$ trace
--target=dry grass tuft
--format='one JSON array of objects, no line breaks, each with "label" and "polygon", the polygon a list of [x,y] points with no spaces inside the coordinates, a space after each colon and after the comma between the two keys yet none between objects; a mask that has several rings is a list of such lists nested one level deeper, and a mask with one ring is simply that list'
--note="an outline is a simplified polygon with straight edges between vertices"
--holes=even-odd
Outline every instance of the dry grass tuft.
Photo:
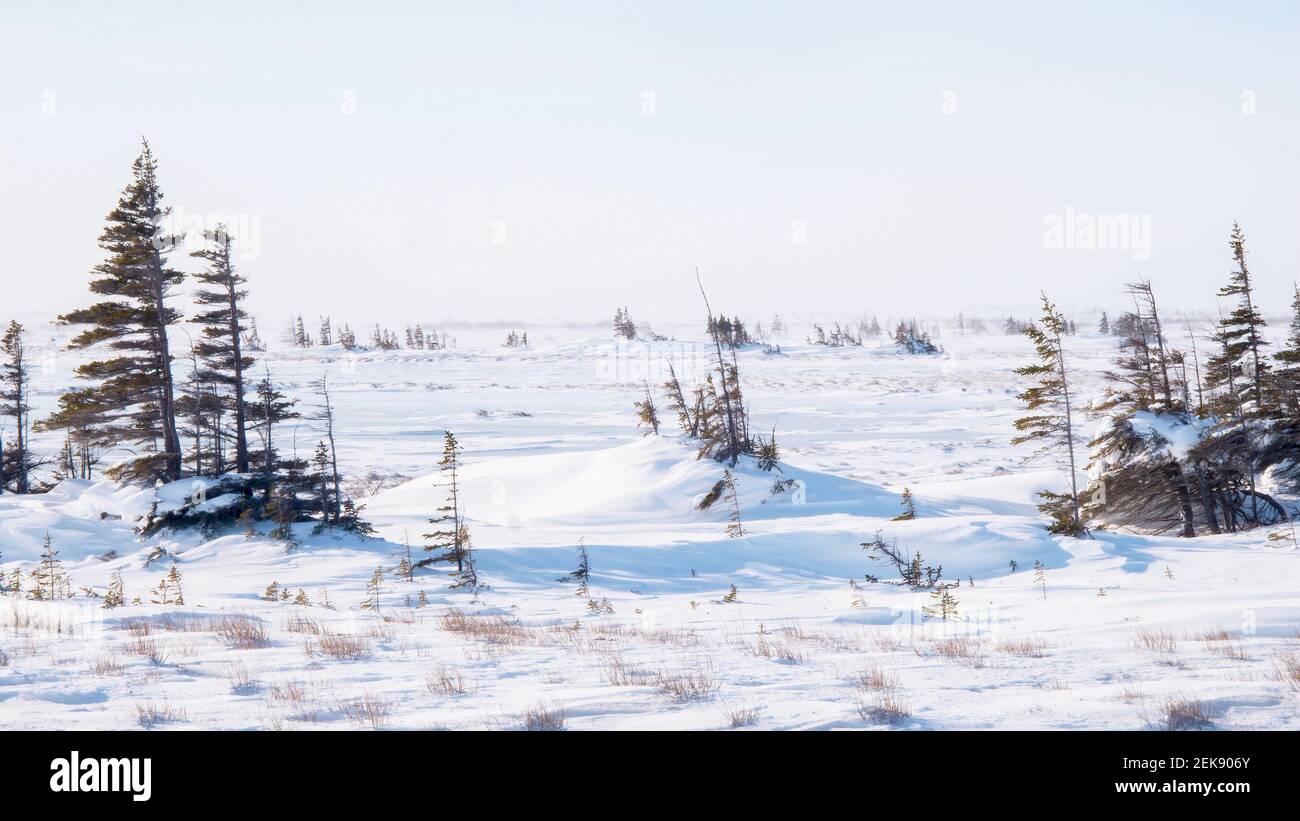
[{"label": "dry grass tuft", "polygon": [[561,731],[566,729],[567,716],[563,709],[549,706],[544,701],[527,709],[519,717],[519,727],[525,731]]},{"label": "dry grass tuft", "polygon": [[758,717],[758,713],[757,709],[750,707],[742,707],[728,710],[723,713],[730,729],[738,729],[753,726],[757,723]]},{"label": "dry grass tuft", "polygon": [[154,639],[143,637],[137,637],[126,645],[125,651],[133,655],[139,655],[149,659],[153,663],[160,666],[166,663],[167,657]]},{"label": "dry grass tuft", "polygon": [[1221,626],[1192,636],[1194,640],[1209,642],[1225,642],[1233,640],[1234,634]]},{"label": "dry grass tuft", "polygon": [[123,674],[124,668],[121,662],[114,656],[100,658],[93,661],[90,668],[93,674],[100,676],[119,676]]},{"label": "dry grass tuft", "polygon": [[709,698],[718,688],[718,683],[710,676],[702,671],[675,673],[660,672],[657,677],[656,684],[660,691],[676,702],[684,702]]},{"label": "dry grass tuft", "polygon": [[1215,642],[1208,645],[1208,649],[1211,653],[1231,660],[1243,662],[1251,660],[1251,656],[1244,645],[1215,640]]},{"label": "dry grass tuft", "polygon": [[943,658],[976,667],[983,667],[984,661],[983,655],[979,652],[980,648],[977,642],[965,636],[960,636],[936,640],[933,646],[935,654]]},{"label": "dry grass tuft", "polygon": [[1120,689],[1116,697],[1117,700],[1128,704],[1132,704],[1136,702],[1144,702],[1147,698],[1147,693],[1135,684],[1125,684]]},{"label": "dry grass tuft", "polygon": [[626,662],[619,656],[613,653],[607,653],[602,656],[601,663],[601,671],[603,679],[611,686],[641,686],[655,683],[656,675],[651,671],[634,667]]},{"label": "dry grass tuft", "polygon": [[516,646],[524,644],[529,638],[529,631],[519,623],[498,615],[490,616],[477,616],[468,614],[456,607],[436,617],[440,628],[449,632],[501,646]]},{"label": "dry grass tuft", "polygon": [[134,705],[138,724],[145,729],[150,729],[158,724],[187,721],[188,715],[184,709],[174,705],[167,701],[161,702],[141,702]]},{"label": "dry grass tuft", "polygon": [[873,667],[858,672],[852,676],[851,681],[852,686],[859,690],[866,691],[888,691],[896,689],[898,685],[898,679],[897,674]]},{"label": "dry grass tuft", "polygon": [[243,695],[255,693],[260,689],[260,684],[252,675],[247,665],[242,662],[234,662],[227,665],[224,674],[226,679],[230,685],[232,693]]},{"label": "dry grass tuft", "polygon": [[364,691],[360,697],[338,702],[338,708],[348,721],[359,728],[382,729],[387,725],[392,705],[392,701],[374,695],[368,691]]},{"label": "dry grass tuft", "polygon": [[1001,654],[1035,658],[1043,658],[1046,654],[1047,642],[1039,637],[1026,637],[1018,639],[1006,639],[998,643],[995,649]]},{"label": "dry grass tuft", "polygon": [[1170,630],[1143,627],[1138,630],[1134,639],[1135,647],[1153,652],[1175,652],[1177,648],[1177,636]]},{"label": "dry grass tuft", "polygon": [[1267,676],[1271,680],[1285,684],[1295,691],[1300,692],[1300,653],[1291,652],[1278,655],[1273,661],[1273,671]]},{"label": "dry grass tuft", "polygon": [[281,706],[298,709],[306,702],[306,690],[301,682],[291,680],[271,685],[269,691],[269,699]]},{"label": "dry grass tuft", "polygon": [[299,614],[295,614],[283,621],[282,627],[285,632],[312,635],[319,635],[321,631],[321,627],[319,623],[308,617]]},{"label": "dry grass tuft", "polygon": [[808,659],[807,655],[797,648],[791,642],[774,639],[770,639],[760,634],[753,645],[746,644],[745,649],[752,655],[787,663],[798,664],[805,663]]},{"label": "dry grass tuft", "polygon": [[894,725],[902,722],[911,716],[909,708],[891,691],[880,695],[871,702],[859,701],[857,711],[860,717],[868,723]]},{"label": "dry grass tuft", "polygon": [[462,675],[459,671],[452,670],[442,665],[437,665],[432,672],[426,678],[426,685],[430,693],[435,695],[448,696],[464,695],[472,691],[467,686]]},{"label": "dry grass tuft", "polygon": [[369,657],[371,650],[368,642],[364,637],[335,633],[323,627],[319,635],[303,644],[305,651],[310,655],[318,654],[341,660],[361,660]]},{"label": "dry grass tuft", "polygon": [[1157,722],[1167,731],[1203,730],[1213,726],[1214,714],[1201,700],[1181,697],[1169,697],[1160,704]]},{"label": "dry grass tuft", "polygon": [[270,641],[264,624],[261,620],[251,616],[240,614],[221,617],[214,626],[214,631],[233,648],[240,649],[258,649],[270,646]]}]

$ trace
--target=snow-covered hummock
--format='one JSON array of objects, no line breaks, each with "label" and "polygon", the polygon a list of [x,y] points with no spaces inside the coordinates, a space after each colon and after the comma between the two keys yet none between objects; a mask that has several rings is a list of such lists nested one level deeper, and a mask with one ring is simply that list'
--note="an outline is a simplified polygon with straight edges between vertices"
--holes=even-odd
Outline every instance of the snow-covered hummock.
[{"label": "snow-covered hummock", "polygon": [[[262,354],[276,379],[309,404],[311,381],[328,370],[336,398],[344,472],[397,477],[383,492],[360,500],[381,538],[338,537],[300,525],[296,550],[262,536],[168,533],[141,542],[133,528],[153,503],[181,505],[194,496],[189,483],[140,490],[101,482],[67,482],[43,497],[0,496],[0,568],[31,570],[49,531],[77,587],[101,592],[120,569],[128,597],[145,600],[174,563],[183,578],[185,606],[144,604],[106,611],[84,595],[58,604],[0,599],[0,728],[136,728],[141,707],[172,705],[184,713],[156,728],[350,728],[358,698],[389,705],[381,724],[394,728],[509,728],[539,702],[564,712],[569,728],[720,728],[750,710],[759,728],[1138,728],[1158,725],[1166,698],[1201,698],[1224,728],[1300,727],[1296,694],[1273,676],[1277,659],[1296,650],[1300,578],[1296,543],[1260,532],[1189,540],[1100,533],[1088,541],[1049,536],[1035,509],[1037,491],[1064,487],[1063,473],[1008,446],[1018,387],[1008,368],[1033,356],[1023,337],[946,334],[941,356],[899,356],[891,343],[836,349],[796,344],[806,329],[793,327],[779,355],[742,351],[739,365],[757,430],[777,429],[789,490],[770,493],[775,478],[744,459],[735,471],[745,536],[726,538],[727,503],[700,513],[694,506],[723,472],[674,436],[640,437],[632,408],[644,379],[661,384],[671,355],[684,382],[704,375],[713,351],[693,342],[617,344],[582,329],[529,327],[530,349],[500,349],[501,329],[451,329],[462,341],[457,351],[346,354],[333,348]],[[446,567],[422,571],[412,584],[392,574],[407,541],[416,559],[443,496],[436,467],[443,428],[455,431],[464,448],[462,498],[486,591],[449,591]],[[877,531],[958,581],[960,623],[921,619],[930,594],[863,579],[896,576],[860,548]],[[1066,339],[1082,399],[1094,397],[1114,339],[1085,335]],[[875,668],[898,680],[894,695],[911,715],[890,726],[870,717],[879,694],[854,685],[859,673]],[[245,614],[265,625],[269,644],[252,650],[235,647],[215,629],[230,614]],[[591,596],[614,610],[595,614],[561,577],[576,568],[579,543],[591,558]],[[317,630],[359,636],[365,657],[339,660],[319,651]],[[450,609],[503,621],[492,638],[447,629]],[[378,613],[359,609],[377,564],[387,576]],[[42,373],[35,388],[44,413],[69,375]],[[894,523],[904,485],[916,499],[918,518]],[[272,581],[314,606],[260,598]],[[429,687],[443,672],[463,678],[463,695]],[[684,676],[704,686],[699,698],[675,698]],[[1173,649],[1149,649],[1143,642],[1168,633]],[[298,448],[309,451],[317,436],[303,424]],[[125,629],[135,619],[150,620],[148,636]],[[1046,593],[1035,583],[1034,561],[1044,566]]]}]

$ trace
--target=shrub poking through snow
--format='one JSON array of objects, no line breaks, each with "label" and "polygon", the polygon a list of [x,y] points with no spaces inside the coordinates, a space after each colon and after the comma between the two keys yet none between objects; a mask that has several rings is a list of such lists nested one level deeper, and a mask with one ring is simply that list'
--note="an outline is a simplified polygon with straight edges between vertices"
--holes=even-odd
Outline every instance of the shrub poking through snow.
[{"label": "shrub poking through snow", "polygon": [[1213,713],[1201,700],[1181,697],[1170,697],[1160,704],[1159,721],[1162,730],[1171,731],[1200,730],[1207,729],[1213,725]]},{"label": "shrub poking through snow", "polygon": [[575,596],[590,598],[589,584],[590,580],[590,564],[583,540],[581,537],[578,549],[578,564],[575,570],[558,578],[557,581],[562,583],[577,582],[578,586]]},{"label": "shrub poking through snow", "polygon": [[910,489],[905,487],[902,493],[901,500],[902,513],[892,518],[892,521],[906,521],[916,519],[916,510],[914,500]]},{"label": "shrub poking through snow", "polygon": [[633,403],[637,412],[638,428],[644,428],[644,435],[659,435],[660,422],[655,404],[647,380],[644,384],[644,399]]},{"label": "shrub poking through snow", "polygon": [[857,711],[863,721],[874,724],[887,724],[892,725],[901,723],[911,716],[910,711],[894,692],[885,691],[872,701],[859,701]]},{"label": "shrub poking through snow", "polygon": [[741,513],[735,479],[729,468],[724,468],[724,481],[725,498],[730,504],[729,521],[725,529],[728,537],[733,538],[743,537],[745,533],[741,521]]},{"label": "shrub poking through snow", "polygon": [[103,597],[103,608],[115,608],[125,605],[124,586],[122,574],[120,569],[115,569],[111,576],[107,591]]},{"label": "shrub poking through snow", "polygon": [[525,710],[519,717],[519,729],[526,731],[561,731],[566,729],[566,714],[563,709],[550,706],[543,702]]},{"label": "shrub poking through snow", "polygon": [[723,596],[722,601],[726,603],[735,603],[738,599],[738,590],[734,584],[730,584],[729,592]]},{"label": "shrub poking through snow", "polygon": [[1046,579],[1045,566],[1039,560],[1035,560],[1034,565],[1034,585],[1040,589],[1042,598],[1046,600]]},{"label": "shrub poking through snow", "polygon": [[951,589],[956,585],[939,585],[931,593],[931,603],[922,607],[923,614],[946,621],[959,619],[958,610],[959,600],[951,594]]}]

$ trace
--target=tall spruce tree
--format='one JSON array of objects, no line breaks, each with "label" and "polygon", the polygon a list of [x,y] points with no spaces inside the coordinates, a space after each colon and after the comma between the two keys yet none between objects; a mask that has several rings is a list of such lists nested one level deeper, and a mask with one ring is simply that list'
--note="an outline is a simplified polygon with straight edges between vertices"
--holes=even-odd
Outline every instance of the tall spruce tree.
[{"label": "tall spruce tree", "polygon": [[132,167],[132,180],[126,188],[98,241],[109,257],[93,269],[98,278],[91,280],[90,292],[108,299],[60,317],[65,323],[90,325],[70,342],[72,348],[89,348],[103,343],[112,356],[80,365],[76,375],[96,385],[61,395],[52,424],[57,428],[91,414],[91,423],[112,441],[139,445],[147,452],[116,467],[114,476],[131,480],[178,479],[181,474],[182,457],[176,418],[175,396],[168,329],[181,320],[181,313],[167,304],[171,291],[184,280],[184,273],[168,266],[167,255],[176,246],[176,238],[162,234],[159,227],[169,214],[157,176],[157,163],[146,140]]},{"label": "tall spruce tree", "polygon": [[323,520],[337,522],[341,515],[342,490],[337,457],[335,430],[336,415],[326,375],[322,375],[316,384],[318,394],[320,401],[318,420],[323,423],[328,446],[329,470],[329,478],[333,488],[331,510],[322,510]]},{"label": "tall spruce tree", "polygon": [[445,431],[443,455],[438,464],[442,475],[442,482],[447,492],[446,501],[437,510],[439,515],[429,519],[429,523],[435,525],[436,529],[422,536],[427,540],[424,551],[437,554],[418,561],[417,566],[424,567],[439,561],[456,562],[458,575],[463,571],[469,536],[468,528],[464,524],[458,475],[460,455],[462,450],[452,431]]},{"label": "tall spruce tree", "polygon": [[262,502],[265,507],[276,497],[276,492],[282,472],[288,472],[295,466],[290,464],[293,460],[286,460],[281,457],[276,437],[276,426],[301,416],[295,408],[296,401],[287,397],[275,387],[268,370],[256,386],[256,401],[251,404],[249,410],[250,425],[259,437],[260,445],[250,456],[250,467],[258,479],[258,484],[262,494]]},{"label": "tall spruce tree", "polygon": [[33,465],[28,440],[31,424],[30,415],[29,378],[23,326],[15,321],[11,321],[0,341],[0,351],[5,356],[0,366],[0,403],[0,416],[13,419],[13,434],[6,437],[0,428],[0,492],[10,489],[17,494],[26,494],[31,490],[30,476]]},{"label": "tall spruce tree", "polygon": [[1221,351],[1212,361],[1211,370],[1220,376],[1214,387],[1225,388],[1227,375],[1241,374],[1240,384],[1233,384],[1225,397],[1225,406],[1256,418],[1266,415],[1271,409],[1265,389],[1269,376],[1269,365],[1260,352],[1267,344],[1261,335],[1266,324],[1255,303],[1253,280],[1246,261],[1245,234],[1235,222],[1229,242],[1236,268],[1229,275],[1229,283],[1218,291],[1219,297],[1235,297],[1238,302],[1228,315],[1221,318],[1218,330]]},{"label": "tall spruce tree", "polygon": [[1247,520],[1259,523],[1261,497],[1255,484],[1261,464],[1260,441],[1265,434],[1265,421],[1277,415],[1273,397],[1264,389],[1271,381],[1269,364],[1261,358],[1261,349],[1267,345],[1261,336],[1265,322],[1255,305],[1253,281],[1246,260],[1245,236],[1239,225],[1234,223],[1229,243],[1236,268],[1229,273],[1229,281],[1217,294],[1222,297],[1236,297],[1238,304],[1226,315],[1221,317],[1213,337],[1219,349],[1207,362],[1207,387],[1211,389],[1210,410],[1220,421],[1209,440],[1202,445],[1201,453],[1245,478],[1250,509]]},{"label": "tall spruce tree", "polygon": [[1034,383],[1018,396],[1031,414],[1015,420],[1014,427],[1020,434],[1012,439],[1012,444],[1035,443],[1040,445],[1039,452],[1064,452],[1067,458],[1071,492],[1068,497],[1046,491],[1039,494],[1046,501],[1038,507],[1053,518],[1052,531],[1073,535],[1084,532],[1080,517],[1070,385],[1062,343],[1066,328],[1065,318],[1044,293],[1041,297],[1042,307],[1042,329],[1032,324],[1022,331],[1033,342],[1038,358],[1037,362],[1015,369],[1016,374],[1034,379]]},{"label": "tall spruce tree", "polygon": [[194,348],[201,361],[200,379],[221,386],[224,392],[218,399],[232,417],[230,434],[234,442],[234,470],[240,473],[248,473],[250,469],[248,437],[248,404],[246,398],[246,374],[255,361],[244,354],[242,347],[247,315],[242,306],[248,292],[244,287],[247,280],[235,270],[232,252],[233,241],[225,225],[203,232],[207,246],[190,254],[207,262],[206,268],[193,276],[203,285],[195,294],[195,302],[208,308],[192,320],[202,325],[201,338]]}]

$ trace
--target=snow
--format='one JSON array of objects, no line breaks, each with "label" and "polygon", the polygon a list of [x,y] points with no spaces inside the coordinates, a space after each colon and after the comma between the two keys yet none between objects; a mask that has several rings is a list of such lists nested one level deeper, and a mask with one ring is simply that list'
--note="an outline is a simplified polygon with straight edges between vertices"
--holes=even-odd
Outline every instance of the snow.
[{"label": "snow", "polygon": [[[498,348],[506,329],[448,327],[461,346],[438,352],[271,351],[258,357],[309,412],[312,381],[328,372],[337,408],[341,466],[348,477],[372,471],[391,477],[390,487],[359,500],[380,537],[367,540],[298,528],[298,548],[233,531],[207,541],[197,532],[166,532],[142,541],[133,528],[157,497],[161,510],[184,505],[196,492],[188,481],[156,489],[69,480],[44,497],[0,496],[0,569],[31,571],[48,531],[78,588],[104,589],[115,570],[144,604],[108,610],[90,597],[47,603],[0,597],[0,729],[136,728],[138,705],[176,705],[185,715],[154,728],[350,728],[357,698],[387,704],[386,728],[513,728],[526,710],[545,702],[577,729],[724,729],[735,712],[753,709],[757,729],[1157,727],[1163,699],[1202,698],[1224,728],[1300,728],[1297,694],[1274,674],[1277,660],[1298,650],[1300,576],[1295,542],[1263,531],[1192,540],[1109,533],[1078,540],[1048,535],[1035,507],[1037,491],[1066,487],[1060,468],[1009,445],[1019,387],[1009,368],[1033,356],[1023,337],[943,333],[941,355],[905,357],[886,341],[836,349],[801,344],[806,328],[780,340],[782,355],[741,351],[742,384],[759,430],[776,429],[791,490],[773,495],[773,475],[744,459],[735,471],[745,535],[726,537],[727,504],[694,509],[723,471],[677,438],[663,406],[664,437],[641,437],[631,408],[645,381],[663,383],[669,357],[685,382],[703,376],[712,354],[694,327],[657,328],[680,341],[617,345],[598,328],[536,326],[527,349]],[[416,557],[442,498],[437,468],[443,429],[453,429],[464,447],[463,498],[486,592],[449,591],[446,568],[422,571],[412,584],[391,574],[407,541]],[[929,593],[863,579],[895,575],[860,548],[877,532],[959,580],[960,623],[921,618]],[[1066,341],[1083,400],[1097,396],[1114,339],[1085,333]],[[894,725],[863,717],[880,694],[854,686],[858,674],[875,668],[897,678],[896,697],[911,713]],[[35,374],[37,414],[48,412],[77,362],[52,338],[32,345],[58,351],[58,366]],[[167,550],[183,577],[185,606],[147,604],[172,559],[145,562],[157,546]],[[261,622],[269,638],[264,647],[240,648],[221,635],[220,619],[239,613]],[[615,611],[596,615],[561,577],[575,568],[579,543],[591,557],[591,595]],[[324,655],[312,629],[357,636],[366,649],[360,660]],[[379,614],[358,608],[377,564],[388,574]],[[1136,418],[1178,449],[1190,444],[1191,428]],[[506,626],[470,635],[445,616],[454,609]],[[313,607],[260,599],[270,582],[311,597]],[[918,518],[894,522],[904,485],[915,495]],[[310,453],[320,433],[306,420],[296,430],[298,454]],[[442,671],[463,677],[464,694],[428,686]],[[1168,632],[1175,649],[1147,649],[1141,631]],[[704,685],[699,698],[674,694],[684,675]],[[1035,583],[1034,562],[1045,567],[1046,595]],[[201,504],[204,510],[230,501],[218,493]],[[408,607],[423,590],[429,605]]]}]

